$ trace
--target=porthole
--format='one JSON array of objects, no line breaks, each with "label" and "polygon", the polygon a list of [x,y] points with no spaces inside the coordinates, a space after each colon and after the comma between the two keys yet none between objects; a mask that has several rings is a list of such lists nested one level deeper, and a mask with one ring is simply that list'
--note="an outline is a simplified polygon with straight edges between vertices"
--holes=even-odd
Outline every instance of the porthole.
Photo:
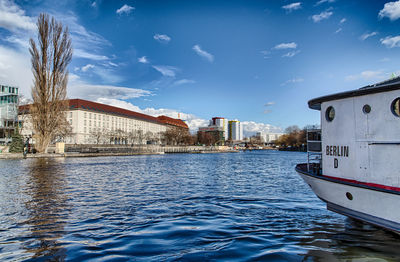
[{"label": "porthole", "polygon": [[353,200],[353,197],[351,193],[347,192],[346,191],[346,196],[348,200]]},{"label": "porthole", "polygon": [[334,119],[335,115],[335,111],[333,107],[331,106],[329,106],[326,110],[325,117],[326,115],[326,119],[329,123],[330,122]]},{"label": "porthole", "polygon": [[391,110],[394,115],[398,117],[400,117],[400,97],[399,97],[394,100],[393,101],[391,105]]},{"label": "porthole", "polygon": [[363,110],[362,108],[364,114],[367,114],[371,112],[371,106],[367,104],[363,106]]}]

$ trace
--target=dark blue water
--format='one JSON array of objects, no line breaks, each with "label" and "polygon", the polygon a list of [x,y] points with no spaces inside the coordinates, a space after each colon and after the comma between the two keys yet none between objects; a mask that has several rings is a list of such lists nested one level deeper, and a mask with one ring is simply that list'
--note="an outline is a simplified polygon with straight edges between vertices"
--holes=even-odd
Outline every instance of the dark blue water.
[{"label": "dark blue water", "polygon": [[220,154],[181,154],[148,156],[48,159],[0,160],[0,260],[69,261],[97,260],[102,261],[325,261],[395,261],[400,259],[400,237],[394,234],[366,224],[349,219],[326,210],[324,205],[294,171],[295,163],[306,162],[306,154],[294,152],[259,151],[255,152]]}]

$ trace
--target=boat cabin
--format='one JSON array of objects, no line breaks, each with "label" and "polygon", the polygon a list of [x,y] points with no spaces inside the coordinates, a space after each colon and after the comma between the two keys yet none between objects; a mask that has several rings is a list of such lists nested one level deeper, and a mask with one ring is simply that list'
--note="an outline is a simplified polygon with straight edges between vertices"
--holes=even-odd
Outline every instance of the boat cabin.
[{"label": "boat cabin", "polygon": [[[397,78],[351,91],[317,98],[309,101],[309,107],[321,111],[321,130],[310,130],[308,135],[309,163],[314,159],[319,160],[307,166],[315,172],[320,172],[325,176],[361,181],[396,187],[400,187],[400,177],[399,173],[400,167],[400,78]],[[318,135],[320,131],[321,141],[314,137]],[[319,151],[320,157],[312,158]]]}]

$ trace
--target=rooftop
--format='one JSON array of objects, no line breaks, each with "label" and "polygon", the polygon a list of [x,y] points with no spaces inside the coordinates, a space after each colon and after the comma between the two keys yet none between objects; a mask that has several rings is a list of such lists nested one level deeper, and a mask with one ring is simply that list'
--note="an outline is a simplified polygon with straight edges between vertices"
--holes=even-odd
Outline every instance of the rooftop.
[{"label": "rooftop", "polygon": [[[76,110],[80,109],[95,112],[111,114],[120,116],[130,118],[146,121],[158,124],[167,124],[176,126],[181,127],[188,128],[185,122],[179,119],[176,119],[165,116],[154,117],[149,115],[144,114],[117,107],[103,104],[86,100],[80,99],[70,99],[66,101],[68,101],[70,110]],[[29,105],[20,106],[20,111],[26,112],[29,111]]]},{"label": "rooftop", "polygon": [[308,104],[311,109],[321,110],[321,103],[329,101],[337,100],[352,97],[362,96],[365,95],[390,91],[396,90],[400,89],[400,77],[396,77],[374,84],[370,85],[354,90],[338,93],[321,97],[315,98],[309,101]]}]

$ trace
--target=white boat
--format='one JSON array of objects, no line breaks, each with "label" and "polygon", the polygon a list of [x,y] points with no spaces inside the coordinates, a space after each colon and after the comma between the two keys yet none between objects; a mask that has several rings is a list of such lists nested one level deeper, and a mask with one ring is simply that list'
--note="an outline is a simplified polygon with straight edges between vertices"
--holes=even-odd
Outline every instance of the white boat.
[{"label": "white boat", "polygon": [[321,129],[308,130],[308,163],[298,164],[296,170],[319,198],[325,201],[329,210],[400,233],[400,78],[395,78],[355,90],[321,97],[310,100],[308,104],[310,108],[321,111]]}]

